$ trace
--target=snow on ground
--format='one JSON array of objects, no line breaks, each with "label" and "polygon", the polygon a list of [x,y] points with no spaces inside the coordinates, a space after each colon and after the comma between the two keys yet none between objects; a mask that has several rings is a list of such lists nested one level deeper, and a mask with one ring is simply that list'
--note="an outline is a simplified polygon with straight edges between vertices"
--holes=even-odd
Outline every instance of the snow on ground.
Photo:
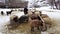
[{"label": "snow on ground", "polygon": [[[7,15],[0,15],[0,34],[8,34],[9,32],[10,34],[20,34],[21,33],[21,34],[24,34],[24,33],[27,34],[26,31],[24,31],[25,29],[27,29],[28,33],[29,32],[27,27],[28,27],[28,24],[24,24],[24,25],[20,26],[16,30],[12,30],[10,33],[8,30],[5,29],[6,27],[4,25],[6,25],[7,23],[9,23],[9,20],[11,20],[9,19],[10,16],[7,16]],[[46,32],[42,32],[42,34],[49,34],[50,33],[60,34],[59,32],[60,32],[60,12],[59,12],[60,10],[56,10],[55,12],[51,12],[47,10],[47,11],[42,11],[43,14],[47,14],[53,21],[56,25],[49,29],[49,30],[47,30]],[[18,16],[24,15],[23,12],[15,12],[15,13]],[[46,7],[45,8],[41,8],[42,10],[49,9]],[[24,32],[21,32],[21,31],[23,29]],[[13,32],[15,32],[13,33]],[[14,13],[13,13],[14,14]],[[23,26],[23,27],[22,26]],[[20,32],[20,33],[19,33]],[[55,32],[56,32],[56,33]],[[29,33],[28,34],[29,34]]]},{"label": "snow on ground", "polygon": [[16,11],[12,12],[12,15],[18,15],[16,16],[20,17],[25,14],[23,13],[25,12],[14,12]]},{"label": "snow on ground", "polygon": [[4,25],[6,23],[3,23],[9,21],[9,16],[0,16],[0,25]]}]

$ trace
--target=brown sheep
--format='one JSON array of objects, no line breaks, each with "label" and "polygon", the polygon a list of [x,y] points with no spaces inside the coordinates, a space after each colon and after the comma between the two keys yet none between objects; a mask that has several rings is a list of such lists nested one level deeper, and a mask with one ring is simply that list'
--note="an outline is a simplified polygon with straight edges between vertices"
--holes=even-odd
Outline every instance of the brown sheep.
[{"label": "brown sheep", "polygon": [[[34,12],[32,12],[32,16],[31,14],[30,19],[31,17],[30,21],[31,31],[34,31],[34,27],[37,27],[38,31],[40,28],[39,29],[40,26],[45,27],[45,25],[39,16]],[[33,13],[34,13],[35,14],[33,14]],[[43,30],[44,30],[44,29],[43,28]]]}]

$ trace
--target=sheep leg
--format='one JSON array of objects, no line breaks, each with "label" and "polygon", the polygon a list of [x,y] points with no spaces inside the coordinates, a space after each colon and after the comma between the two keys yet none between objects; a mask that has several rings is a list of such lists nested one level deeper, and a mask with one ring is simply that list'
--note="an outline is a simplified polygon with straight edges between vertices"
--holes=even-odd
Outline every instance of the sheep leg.
[{"label": "sheep leg", "polygon": [[34,27],[31,27],[31,32],[34,32]]}]

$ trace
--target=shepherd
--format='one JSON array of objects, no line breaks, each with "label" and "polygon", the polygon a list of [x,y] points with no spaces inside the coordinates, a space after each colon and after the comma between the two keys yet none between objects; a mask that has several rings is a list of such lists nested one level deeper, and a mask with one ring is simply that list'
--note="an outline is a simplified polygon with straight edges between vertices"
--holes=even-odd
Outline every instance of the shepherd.
[{"label": "shepherd", "polygon": [[25,15],[28,14],[28,10],[26,6],[24,9],[24,13]]}]

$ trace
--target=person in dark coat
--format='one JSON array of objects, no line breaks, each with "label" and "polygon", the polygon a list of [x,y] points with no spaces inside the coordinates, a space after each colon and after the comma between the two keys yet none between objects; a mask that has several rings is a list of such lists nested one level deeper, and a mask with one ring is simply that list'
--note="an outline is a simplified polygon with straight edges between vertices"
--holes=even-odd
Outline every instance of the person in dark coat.
[{"label": "person in dark coat", "polygon": [[27,14],[28,12],[28,10],[26,6],[24,9],[24,14]]}]

